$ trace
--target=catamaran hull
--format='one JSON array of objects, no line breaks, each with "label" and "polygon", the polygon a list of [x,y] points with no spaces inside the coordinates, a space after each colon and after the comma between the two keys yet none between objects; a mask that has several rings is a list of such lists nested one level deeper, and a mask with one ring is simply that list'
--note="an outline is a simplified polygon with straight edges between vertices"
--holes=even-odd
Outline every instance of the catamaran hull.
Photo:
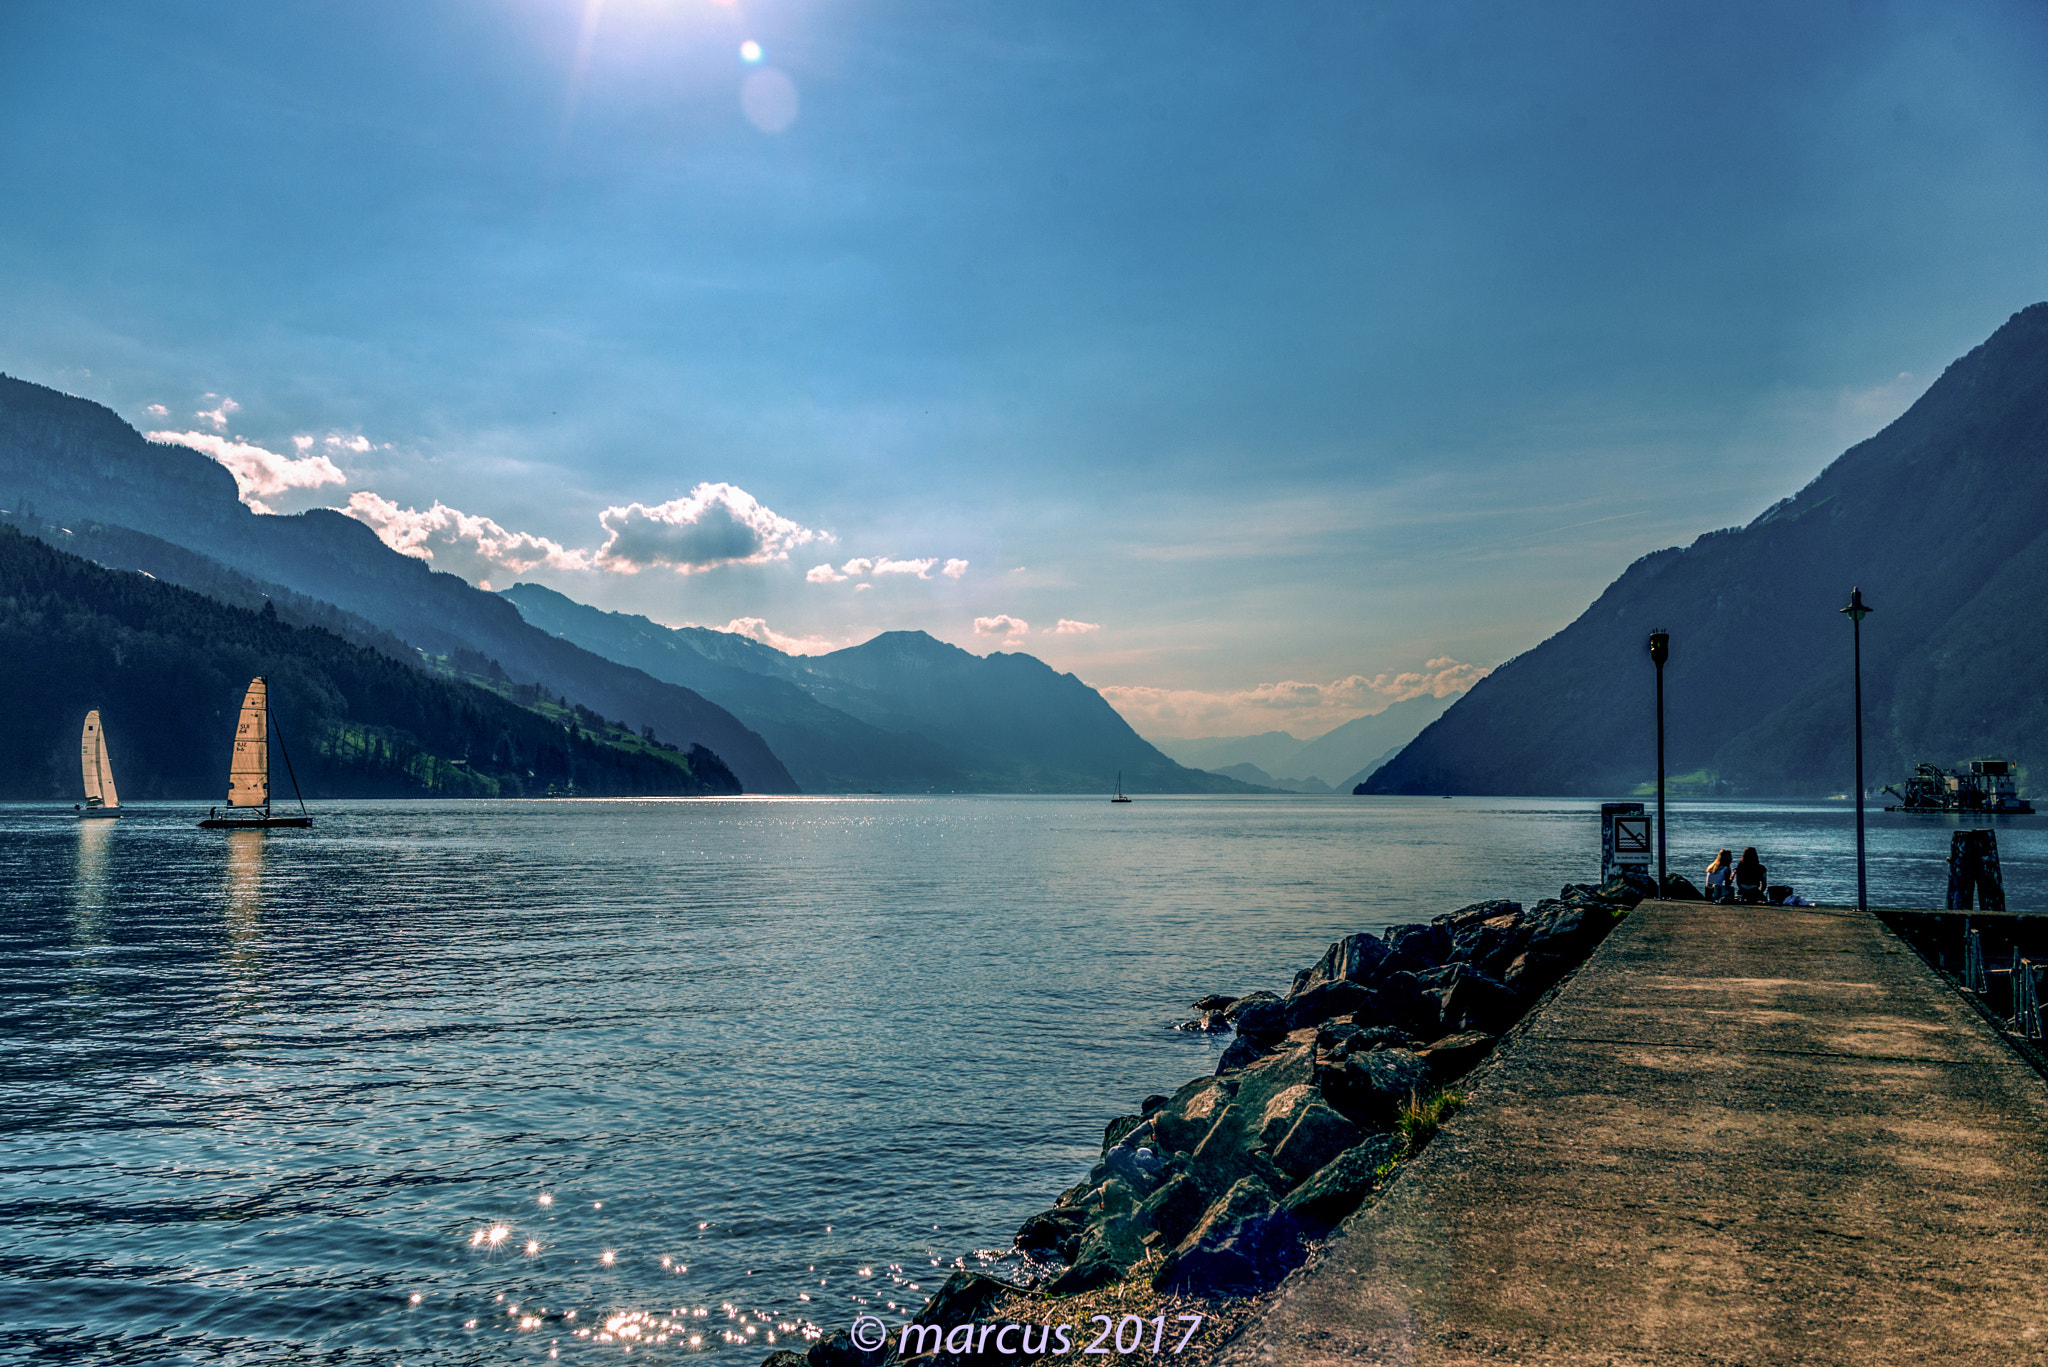
[{"label": "catamaran hull", "polygon": [[288,817],[239,818],[208,818],[197,823],[201,829],[226,830],[288,828],[307,828],[312,824],[310,817]]}]

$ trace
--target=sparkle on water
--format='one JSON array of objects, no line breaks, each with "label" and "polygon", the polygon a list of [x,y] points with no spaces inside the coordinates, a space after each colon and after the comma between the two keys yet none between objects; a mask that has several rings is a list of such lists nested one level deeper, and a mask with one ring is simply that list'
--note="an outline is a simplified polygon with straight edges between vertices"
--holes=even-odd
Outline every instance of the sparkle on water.
[{"label": "sparkle on water", "polygon": [[[908,1315],[930,1287],[906,1267],[998,1269],[1011,1231],[1094,1161],[1103,1120],[1211,1068],[1224,1041],[1167,1030],[1206,992],[1280,988],[1333,938],[1499,895],[1530,901],[1594,874],[1598,804],[1380,799],[1148,799],[1126,809],[1089,799],[323,804],[311,831],[195,840],[187,807],[136,805],[120,823],[80,823],[44,808],[0,806],[0,949],[10,963],[0,1153],[11,1204],[0,1355],[157,1361],[171,1332],[186,1355],[213,1362],[472,1360],[482,1334],[553,1335],[547,1350],[721,1353],[752,1367],[766,1342],[814,1341],[870,1304]],[[1696,876],[1717,847],[1758,845],[1777,880],[1829,902],[1854,896],[1853,821],[1841,806],[1682,804],[1673,809],[1674,867]],[[1872,815],[1871,887],[1880,904],[1938,901],[1949,823]],[[1999,840],[2012,905],[2040,910],[2048,852],[2031,824],[2005,822]],[[700,1304],[659,1310],[685,1273]],[[898,1300],[872,1295],[882,1266]]]}]

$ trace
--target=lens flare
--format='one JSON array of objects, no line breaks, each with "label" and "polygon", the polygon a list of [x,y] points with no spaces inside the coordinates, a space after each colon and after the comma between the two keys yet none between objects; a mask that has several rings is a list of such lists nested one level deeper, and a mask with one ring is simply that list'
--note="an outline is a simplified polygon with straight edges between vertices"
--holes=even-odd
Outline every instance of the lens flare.
[{"label": "lens flare", "polygon": [[760,44],[753,40],[745,40],[740,47],[741,59],[749,63],[756,63],[762,60],[763,50]]}]

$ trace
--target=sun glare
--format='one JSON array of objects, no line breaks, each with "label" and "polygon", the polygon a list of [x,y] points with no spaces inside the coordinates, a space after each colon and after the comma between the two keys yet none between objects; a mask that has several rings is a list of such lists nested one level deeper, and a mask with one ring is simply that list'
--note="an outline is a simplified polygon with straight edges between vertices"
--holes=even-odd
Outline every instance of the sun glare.
[{"label": "sun glare", "polygon": [[760,44],[753,40],[746,40],[741,44],[740,53],[742,60],[751,63],[756,63],[762,60],[763,50]]}]

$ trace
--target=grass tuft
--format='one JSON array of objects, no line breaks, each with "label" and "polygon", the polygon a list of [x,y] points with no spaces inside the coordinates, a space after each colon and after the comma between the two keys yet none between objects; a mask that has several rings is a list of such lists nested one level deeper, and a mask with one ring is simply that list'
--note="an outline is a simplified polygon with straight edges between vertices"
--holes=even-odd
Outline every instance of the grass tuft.
[{"label": "grass tuft", "polygon": [[1411,1153],[1417,1151],[1429,1142],[1441,1125],[1466,1104],[1467,1098],[1461,1093],[1439,1088],[1426,1098],[1414,1093],[1402,1108],[1397,1119],[1397,1128],[1404,1138]]}]

